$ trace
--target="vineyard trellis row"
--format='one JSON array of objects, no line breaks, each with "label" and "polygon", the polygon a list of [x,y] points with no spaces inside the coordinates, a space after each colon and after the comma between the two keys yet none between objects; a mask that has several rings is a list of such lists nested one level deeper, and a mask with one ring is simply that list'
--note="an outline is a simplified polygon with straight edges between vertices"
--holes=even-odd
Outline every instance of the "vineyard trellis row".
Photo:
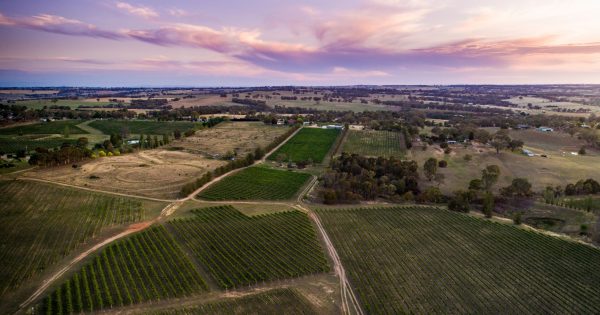
[{"label": "vineyard trellis row", "polygon": [[350,130],[346,140],[344,143],[342,151],[347,153],[378,157],[381,156],[387,158],[394,156],[395,157],[402,157],[406,152],[406,145],[404,136],[401,132],[380,130]]},{"label": "vineyard trellis row", "polygon": [[337,249],[353,286],[365,311],[370,314],[424,313],[441,313],[598,314],[600,309],[600,250],[586,245],[568,241],[502,224],[430,207],[396,207],[392,208],[367,208],[327,210],[316,210]]},{"label": "vineyard trellis row", "polygon": [[281,147],[275,152],[268,156],[268,160],[276,160],[281,155],[285,155],[285,161],[292,161],[294,162],[311,160],[315,163],[322,163],[325,157],[335,142],[341,131],[338,129],[302,128],[295,136],[290,139]]},{"label": "vineyard trellis row", "polygon": [[305,213],[294,211],[247,217],[231,206],[220,206],[194,210],[195,217],[188,219],[177,219],[169,222],[168,226],[184,243],[221,288],[229,289],[247,285],[252,285],[265,281],[298,277],[303,275],[327,272],[330,268],[314,229]]}]

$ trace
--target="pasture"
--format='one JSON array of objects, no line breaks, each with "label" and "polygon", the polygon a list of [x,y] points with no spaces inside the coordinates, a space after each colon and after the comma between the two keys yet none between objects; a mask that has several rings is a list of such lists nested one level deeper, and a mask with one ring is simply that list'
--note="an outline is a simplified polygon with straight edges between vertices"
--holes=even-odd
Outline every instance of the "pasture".
[{"label": "pasture", "polygon": [[193,135],[171,143],[169,147],[177,147],[189,152],[201,154],[217,158],[221,157],[228,153],[234,152],[238,157],[242,157],[249,153],[254,151],[257,147],[265,147],[287,131],[288,127],[283,127],[267,125],[261,122],[224,122],[213,127],[200,130]]},{"label": "pasture", "polygon": [[184,296],[208,290],[208,286],[200,275],[196,266],[189,260],[163,226],[158,226],[113,243],[100,252],[69,279],[57,287],[55,291],[47,296],[39,307],[39,314],[68,314],[106,310],[122,306],[130,305],[147,301],[155,301]]},{"label": "pasture", "polygon": [[276,151],[267,158],[270,160],[277,160],[279,156],[283,156],[285,161],[291,161],[295,162],[300,161],[306,161],[311,160],[315,163],[321,163],[324,159],[339,135],[342,131],[335,129],[307,128],[302,128],[299,132]]},{"label": "pasture", "polygon": [[406,150],[406,144],[403,134],[399,132],[370,130],[349,130],[345,141],[342,147],[342,152],[374,157],[383,157],[388,158],[393,156],[396,157],[402,157]]},{"label": "pasture", "polygon": [[175,130],[179,130],[182,133],[188,129],[194,127],[197,123],[186,121],[162,121],[124,120],[95,120],[88,125],[99,130],[103,133],[109,135],[113,133],[121,133],[122,130],[128,130],[130,134],[149,134],[153,135],[172,134]]},{"label": "pasture", "polygon": [[226,177],[218,182],[213,184],[201,192],[197,197],[201,199],[210,200],[284,200],[293,198],[307,181],[311,178],[311,174],[272,169],[261,167],[249,167]]},{"label": "pasture", "polygon": [[83,164],[78,169],[68,166],[43,169],[37,169],[26,175],[43,179],[49,178],[54,181],[101,190],[157,198],[176,198],[182,186],[194,179],[225,164],[225,161],[209,159],[188,153],[156,149],[152,149],[124,155],[94,159]]},{"label": "pasture", "polygon": [[564,240],[512,226],[431,207],[410,206],[406,207],[316,210],[337,250],[362,307],[367,314],[431,313],[524,314],[594,314],[600,311],[600,250],[591,246]]},{"label": "pasture", "polygon": [[17,288],[26,283],[29,279],[44,273],[56,263],[80,248],[86,243],[109,229],[120,228],[127,224],[143,220],[156,214],[165,204],[157,202],[144,202],[134,199],[117,197],[30,181],[18,180],[14,181],[0,181],[0,195],[3,199],[0,203],[0,266],[0,298],[1,304],[11,301],[11,295]]},{"label": "pasture", "polygon": [[248,217],[230,206],[221,206],[194,210],[195,217],[187,219],[178,219],[169,221],[168,226],[183,242],[187,248],[222,289],[228,289],[257,284],[272,280],[292,278],[310,274],[329,272],[329,265],[317,237],[316,232],[306,214],[298,211],[293,211]]}]

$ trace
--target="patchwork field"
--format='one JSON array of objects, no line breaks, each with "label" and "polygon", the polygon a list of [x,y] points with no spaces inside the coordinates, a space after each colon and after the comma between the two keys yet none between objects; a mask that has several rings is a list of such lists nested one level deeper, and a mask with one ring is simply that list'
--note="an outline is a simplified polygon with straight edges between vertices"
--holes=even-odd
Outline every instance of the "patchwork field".
[{"label": "patchwork field", "polygon": [[250,167],[228,176],[210,186],[199,194],[198,198],[209,200],[285,200],[294,197],[311,176],[310,174],[272,169],[261,167]]},{"label": "patchwork field", "polygon": [[[540,191],[549,185],[560,185],[564,187],[567,183],[573,183],[581,179],[592,178],[600,180],[596,165],[600,165],[600,152],[590,149],[586,155],[572,155],[571,152],[577,152],[583,143],[579,140],[560,133],[544,133],[532,130],[525,131],[511,131],[510,136],[525,141],[525,148],[539,155],[530,157],[521,154],[520,150],[513,152],[505,150],[497,154],[493,147],[479,145],[464,147],[460,145],[451,145],[452,153],[446,154],[437,146],[429,146],[424,152],[420,146],[414,146],[409,152],[407,158],[416,160],[420,167],[430,157],[447,160],[448,168],[438,169],[439,172],[445,175],[445,181],[439,186],[444,193],[451,193],[457,189],[466,189],[470,180],[480,178],[482,169],[489,165],[498,165],[501,170],[501,176],[495,188],[498,188],[509,185],[511,180],[516,177],[528,178],[532,185],[534,191]],[[425,187],[433,183],[424,180],[420,183]],[[473,158],[469,161],[463,158],[467,154]],[[541,153],[548,157],[540,157]]]},{"label": "patchwork field", "polygon": [[183,242],[188,249],[221,288],[227,289],[256,284],[271,280],[291,278],[309,274],[320,273],[329,271],[329,265],[313,228],[306,214],[297,211],[293,211],[248,217],[230,206],[222,206],[194,210],[195,217],[190,219],[179,219],[170,221],[168,225]]},{"label": "patchwork field", "polygon": [[48,184],[19,180],[15,181],[0,181],[0,195],[2,199],[0,205],[0,271],[0,305],[11,301],[10,295],[29,279],[43,273],[55,263],[79,248],[86,242],[102,233],[107,229],[121,227],[126,224],[143,220],[159,211],[165,204],[157,202],[142,202],[138,200],[61,187]]},{"label": "patchwork field", "polygon": [[267,158],[270,160],[276,160],[280,156],[284,157],[284,161],[295,161],[293,162],[311,160],[315,163],[320,163],[322,162],[336,140],[341,131],[336,129],[306,128],[302,128],[299,132],[276,151]]},{"label": "patchwork field", "polygon": [[338,252],[361,304],[367,314],[397,313],[415,313],[540,314],[594,314],[600,312],[600,250],[589,246],[502,224],[430,207],[398,207],[394,208],[377,208],[322,210],[317,211]]},{"label": "patchwork field", "polygon": [[132,121],[124,120],[97,120],[88,124],[92,127],[101,131],[105,134],[120,133],[123,129],[127,129],[132,134],[148,134],[155,135],[170,134],[177,130],[183,133],[185,131],[195,126],[195,123],[183,121],[140,121],[136,120]]},{"label": "patchwork field", "polygon": [[123,240],[117,241],[101,251],[94,258],[48,296],[44,300],[39,308],[39,314],[68,314],[106,310],[121,306],[129,305],[146,301],[158,301],[164,299],[179,297],[208,290],[208,288],[197,269],[181,250],[177,244],[163,226],[158,226],[150,229]]},{"label": "patchwork field", "polygon": [[224,300],[202,304],[197,306],[174,309],[169,309],[156,312],[155,315],[204,314],[208,315],[217,314],[230,314],[234,315],[253,314],[270,314],[275,315],[279,314],[300,315],[317,314],[309,302],[295,290],[286,288],[287,289],[277,289],[271,290],[261,293],[235,298],[229,298]]},{"label": "patchwork field", "polygon": [[223,122],[212,128],[197,131],[193,136],[187,137],[179,141],[175,141],[168,147],[177,148],[194,153],[200,153],[217,158],[222,156],[229,152],[235,152],[238,156],[243,157],[248,153],[252,152],[258,147],[265,147],[287,131],[288,127],[282,127],[267,125],[261,122]]},{"label": "patchwork field", "polygon": [[382,156],[388,158],[393,156],[396,157],[402,157],[406,151],[406,145],[404,137],[401,133],[390,131],[364,130],[349,130],[347,137],[343,145],[342,150],[344,152],[366,156],[378,157]]},{"label": "patchwork field", "polygon": [[141,151],[136,153],[92,160],[75,169],[70,166],[46,169],[40,169],[27,173],[28,176],[45,179],[106,191],[110,191],[157,198],[176,198],[182,186],[205,173],[225,164],[225,161],[209,159],[188,153],[157,149]]}]

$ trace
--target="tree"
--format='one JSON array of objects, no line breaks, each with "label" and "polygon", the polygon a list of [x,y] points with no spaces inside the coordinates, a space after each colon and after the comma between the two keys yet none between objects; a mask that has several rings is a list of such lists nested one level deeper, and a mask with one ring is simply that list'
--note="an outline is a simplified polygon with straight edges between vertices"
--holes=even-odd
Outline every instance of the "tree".
[{"label": "tree", "polygon": [[174,138],[178,140],[181,138],[181,131],[179,129],[175,129],[174,134]]},{"label": "tree", "polygon": [[482,186],[486,191],[490,191],[493,186],[497,181],[499,177],[500,173],[500,168],[496,165],[489,165],[483,170],[482,171],[482,176],[481,180]]},{"label": "tree", "polygon": [[77,139],[76,146],[80,148],[86,148],[89,142],[89,141],[87,137],[81,137]]},{"label": "tree", "polygon": [[144,144],[145,139],[143,134],[140,134],[139,142],[139,146],[140,148],[144,148],[145,146],[145,142]]},{"label": "tree", "polygon": [[520,225],[522,222],[522,214],[519,212],[517,212],[513,214],[513,223],[516,225]]},{"label": "tree", "polygon": [[430,158],[424,163],[423,168],[426,177],[430,182],[434,178],[437,172],[438,164],[437,160],[434,158]]},{"label": "tree", "polygon": [[470,205],[471,197],[470,193],[463,191],[454,191],[454,196],[449,199],[448,204],[448,209],[452,211],[462,212],[467,213],[470,211]]},{"label": "tree", "polygon": [[531,188],[532,186],[527,179],[523,178],[516,178],[512,180],[510,185],[501,189],[502,195],[509,197],[513,196],[524,197],[531,195]]},{"label": "tree", "polygon": [[502,150],[508,147],[510,143],[511,140],[506,130],[499,130],[494,136],[491,141],[491,145],[496,149],[497,154]]},{"label": "tree", "polygon": [[122,142],[122,137],[118,134],[114,133],[110,135],[110,142],[112,143],[113,147],[121,147],[123,140]]},{"label": "tree", "polygon": [[585,155],[587,153],[586,150],[585,146],[582,146],[578,152],[579,155]]},{"label": "tree", "polygon": [[63,137],[65,138],[69,138],[70,134],[70,129],[68,125],[64,127],[63,133]]},{"label": "tree", "polygon": [[469,184],[468,189],[471,190],[478,191],[482,189],[483,188],[483,184],[481,179],[474,179],[469,182]]},{"label": "tree", "polygon": [[166,133],[162,135],[162,141],[164,145],[169,144],[170,140],[169,139],[168,133],[167,135]]},{"label": "tree", "polygon": [[487,192],[484,194],[483,201],[483,206],[482,211],[487,219],[492,217],[492,215],[494,207],[494,196],[491,192]]},{"label": "tree", "polygon": [[515,151],[515,150],[523,147],[524,143],[523,141],[517,139],[513,139],[509,142],[508,146],[511,151]]}]

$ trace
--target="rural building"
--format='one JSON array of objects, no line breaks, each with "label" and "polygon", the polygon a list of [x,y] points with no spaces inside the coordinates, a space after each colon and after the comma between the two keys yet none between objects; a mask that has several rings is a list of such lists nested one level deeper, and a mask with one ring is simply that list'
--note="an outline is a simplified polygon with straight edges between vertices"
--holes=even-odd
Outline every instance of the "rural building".
[{"label": "rural building", "polygon": [[542,132],[552,132],[554,131],[553,128],[547,127],[539,127],[538,130]]},{"label": "rural building", "polygon": [[449,140],[448,139],[447,144],[455,144],[458,142],[454,140]]},{"label": "rural building", "polygon": [[135,144],[139,144],[139,140],[137,139],[133,139],[135,140],[127,140],[127,144],[131,145]]},{"label": "rural building", "polygon": [[525,155],[531,157],[535,156],[535,154],[529,150],[525,149],[523,149],[522,152]]},{"label": "rural building", "polygon": [[526,124],[519,124],[518,126],[517,124],[517,129],[523,130],[526,129],[530,129],[530,126]]},{"label": "rural building", "polygon": [[327,125],[322,127],[324,128],[322,129],[343,129],[343,126],[339,125]]}]

